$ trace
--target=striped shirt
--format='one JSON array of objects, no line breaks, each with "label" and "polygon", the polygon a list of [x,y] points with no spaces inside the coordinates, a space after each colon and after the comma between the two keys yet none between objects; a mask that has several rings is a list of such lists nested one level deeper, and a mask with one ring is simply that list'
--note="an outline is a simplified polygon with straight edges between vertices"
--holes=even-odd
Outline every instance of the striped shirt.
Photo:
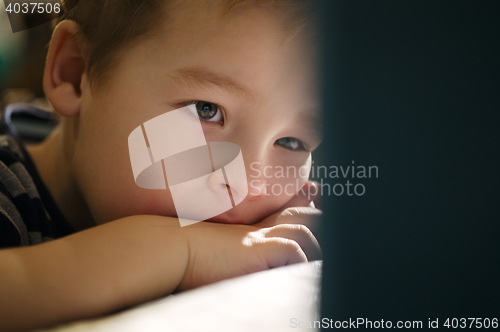
[{"label": "striped shirt", "polygon": [[73,233],[71,228],[64,218],[51,197],[49,192],[43,183],[33,163],[21,144],[12,137],[7,135],[0,135],[0,248],[31,245],[41,243]]}]

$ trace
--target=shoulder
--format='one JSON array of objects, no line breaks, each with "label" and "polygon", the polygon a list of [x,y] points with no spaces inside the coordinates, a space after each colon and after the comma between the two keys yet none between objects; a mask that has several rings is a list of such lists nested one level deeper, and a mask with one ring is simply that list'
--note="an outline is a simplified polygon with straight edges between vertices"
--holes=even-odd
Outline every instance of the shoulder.
[{"label": "shoulder", "polygon": [[15,160],[25,160],[21,149],[16,141],[12,136],[8,135],[0,135],[0,160],[9,162]]},{"label": "shoulder", "polygon": [[24,190],[21,188],[21,184],[15,172],[11,168],[13,165],[15,170],[19,169],[18,163],[22,155],[19,147],[12,137],[5,135],[0,135],[0,247],[6,247],[22,245],[28,245],[29,241],[27,229],[22,219],[21,215],[15,202],[16,198],[21,195]]},{"label": "shoulder", "polygon": [[0,247],[21,246],[40,243],[55,238],[54,228],[51,223],[51,219],[44,206],[32,176],[28,170],[26,160],[20,147],[13,137],[5,135],[0,135]]}]

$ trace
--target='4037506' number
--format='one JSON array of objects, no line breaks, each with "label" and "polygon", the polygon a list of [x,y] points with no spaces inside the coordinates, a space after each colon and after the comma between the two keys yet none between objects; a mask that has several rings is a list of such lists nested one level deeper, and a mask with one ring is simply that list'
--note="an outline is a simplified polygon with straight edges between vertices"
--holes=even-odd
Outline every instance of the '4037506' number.
[{"label": "'4037506' number", "polygon": [[5,10],[9,13],[13,13],[17,14],[22,13],[26,14],[30,13],[33,14],[37,13],[41,14],[46,13],[60,13],[61,7],[60,3],[53,4],[49,2],[45,3],[10,3]]},{"label": "'4037506' number", "polygon": [[494,319],[486,318],[448,318],[443,325],[448,328],[498,328],[498,318],[492,318]]}]

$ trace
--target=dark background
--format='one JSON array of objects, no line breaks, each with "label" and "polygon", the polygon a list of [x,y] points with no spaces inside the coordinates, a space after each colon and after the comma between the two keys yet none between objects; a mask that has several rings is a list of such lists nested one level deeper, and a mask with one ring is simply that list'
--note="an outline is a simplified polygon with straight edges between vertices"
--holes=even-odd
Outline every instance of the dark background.
[{"label": "dark background", "polygon": [[[9,66],[9,71],[0,74],[0,100],[7,89],[23,89],[28,90],[32,94],[32,98],[36,97],[40,98],[44,97],[42,83],[44,65],[52,30],[52,25],[56,22],[52,21],[44,24],[35,26],[20,32],[15,33],[21,36],[24,46],[18,59],[14,63]],[[39,17],[43,20],[48,18],[40,14],[38,15],[24,15],[22,18],[26,20],[22,23],[27,27],[34,25]],[[1,32],[7,34],[12,34],[10,29]],[[5,46],[0,44],[0,47]],[[17,99],[12,102],[17,102]]]},{"label": "dark background", "polygon": [[426,326],[428,319],[455,317],[500,317],[500,194],[500,1],[384,1],[327,0],[318,2],[320,24],[323,35],[323,63],[325,138],[317,164],[332,165],[377,165],[380,178],[354,180],[365,184],[366,192],[363,196],[323,196],[325,214],[320,241],[324,250],[322,316],[338,320],[361,317],[373,320],[422,320]]}]

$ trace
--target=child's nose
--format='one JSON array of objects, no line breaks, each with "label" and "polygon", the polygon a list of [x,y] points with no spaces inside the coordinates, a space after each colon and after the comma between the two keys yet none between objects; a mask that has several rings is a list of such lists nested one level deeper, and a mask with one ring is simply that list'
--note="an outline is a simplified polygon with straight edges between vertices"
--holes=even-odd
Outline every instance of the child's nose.
[{"label": "child's nose", "polygon": [[218,194],[221,193],[227,192],[227,185],[223,172],[219,171],[217,172],[212,172],[209,177],[208,180],[208,184],[212,191],[213,191]]},{"label": "child's nose", "polygon": [[223,168],[211,173],[208,179],[208,185],[214,193],[218,195],[229,194],[233,205],[234,206],[238,204],[244,200],[248,192],[248,188],[246,178],[243,176],[231,176],[233,175],[231,171]]}]

